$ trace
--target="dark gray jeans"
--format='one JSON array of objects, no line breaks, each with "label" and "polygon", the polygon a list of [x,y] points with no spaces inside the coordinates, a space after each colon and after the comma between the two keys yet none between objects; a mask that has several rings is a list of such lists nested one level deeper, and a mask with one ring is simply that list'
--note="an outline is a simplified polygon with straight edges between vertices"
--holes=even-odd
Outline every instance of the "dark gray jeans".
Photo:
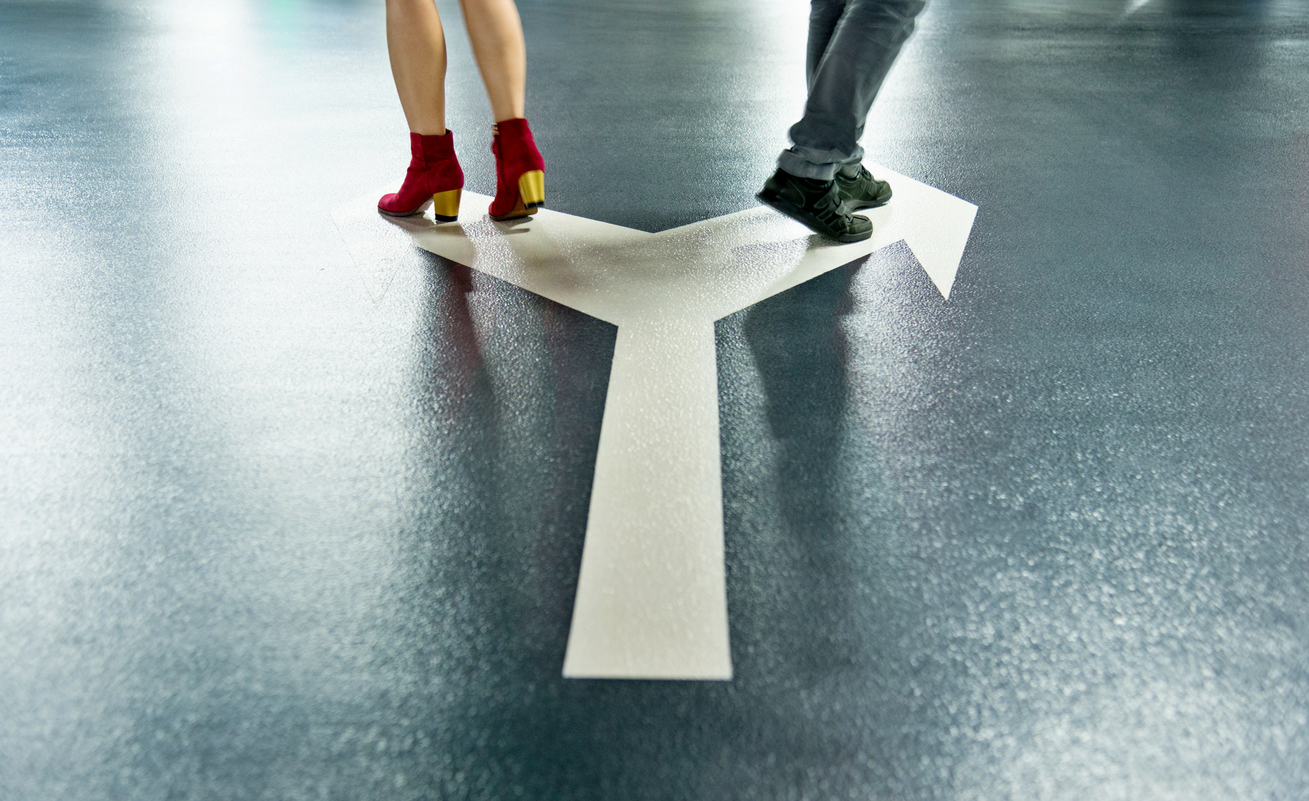
[{"label": "dark gray jeans", "polygon": [[788,174],[831,181],[838,169],[854,175],[864,155],[859,140],[874,99],[901,48],[913,31],[915,17],[922,11],[927,0],[812,0],[807,52],[808,97],[803,118],[788,131],[794,146],[782,152],[777,164]]}]

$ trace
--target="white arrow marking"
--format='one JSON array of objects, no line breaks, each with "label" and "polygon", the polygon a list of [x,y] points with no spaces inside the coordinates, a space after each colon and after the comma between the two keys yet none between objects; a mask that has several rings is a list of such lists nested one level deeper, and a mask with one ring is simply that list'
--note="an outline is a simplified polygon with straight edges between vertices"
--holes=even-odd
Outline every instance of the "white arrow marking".
[{"label": "white arrow marking", "polygon": [[[948,298],[978,207],[883,168],[873,172],[891,181],[896,195],[888,206],[866,212],[876,229],[870,241],[837,246],[767,208],[755,208],[653,235],[544,209],[529,221],[504,226],[486,218],[487,196],[464,192],[461,223],[436,225],[427,217],[398,220],[419,247],[615,325],[619,328],[602,425],[577,592],[563,674],[575,678],[731,679],[726,605],[714,321],[903,239],[943,295]],[[377,191],[334,214],[343,232],[360,224],[388,226],[375,212]],[[369,266],[377,254],[355,253],[375,294],[384,293],[395,267],[383,254],[378,270]]]}]

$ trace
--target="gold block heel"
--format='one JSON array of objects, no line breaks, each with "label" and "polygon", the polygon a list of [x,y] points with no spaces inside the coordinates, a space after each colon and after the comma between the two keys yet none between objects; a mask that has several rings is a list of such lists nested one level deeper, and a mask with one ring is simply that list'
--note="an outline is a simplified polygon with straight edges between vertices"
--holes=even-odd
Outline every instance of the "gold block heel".
[{"label": "gold block heel", "polygon": [[451,222],[456,221],[461,198],[461,188],[435,193],[432,197],[433,218],[439,222]]},{"label": "gold block heel", "polygon": [[528,209],[536,208],[544,204],[544,173],[540,170],[533,170],[524,173],[519,177],[518,182],[520,202]]}]

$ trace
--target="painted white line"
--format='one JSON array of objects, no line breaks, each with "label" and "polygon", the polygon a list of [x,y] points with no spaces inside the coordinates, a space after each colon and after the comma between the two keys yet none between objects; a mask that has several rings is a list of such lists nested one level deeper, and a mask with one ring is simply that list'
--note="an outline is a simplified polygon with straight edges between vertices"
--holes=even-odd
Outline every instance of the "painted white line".
[{"label": "painted white line", "polygon": [[714,329],[711,323],[675,320],[643,321],[619,327],[598,450],[587,530],[564,669],[564,676],[603,678],[722,679],[731,678],[724,571],[720,457]]},{"label": "painted white line", "polygon": [[[900,240],[906,241],[944,298],[949,296],[978,207],[889,170],[874,168],[874,173],[891,181],[896,195],[889,206],[865,212],[875,223],[874,237],[862,243],[834,245],[768,208],[755,208],[653,235],[544,209],[529,221],[499,226],[484,215],[490,198],[464,192],[460,223],[436,225],[427,217],[396,220],[418,246],[620,327],[602,425],[578,587],[563,672],[575,678],[731,679],[726,605],[714,321]],[[337,211],[341,231],[392,224],[376,215],[376,192]],[[384,268],[363,267],[369,287],[390,285]],[[370,263],[366,254],[356,253],[356,262]]]}]

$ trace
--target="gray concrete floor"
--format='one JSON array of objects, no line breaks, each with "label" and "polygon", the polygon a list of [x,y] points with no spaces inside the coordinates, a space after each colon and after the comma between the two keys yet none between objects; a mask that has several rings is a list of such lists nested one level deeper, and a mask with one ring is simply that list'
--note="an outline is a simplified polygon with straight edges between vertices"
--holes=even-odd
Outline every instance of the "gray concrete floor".
[{"label": "gray concrete floor", "polygon": [[[1309,9],[1288,0],[1097,2],[935,0],[878,101],[864,142],[870,159],[976,203],[980,212],[950,300],[940,298],[905,246],[894,246],[717,323],[730,630],[736,678],[730,683],[574,681],[560,677],[615,329],[415,248],[389,252],[394,280],[371,287],[332,222],[333,209],[401,177],[408,141],[388,73],[380,3],[345,0],[0,2],[0,799],[850,798],[911,799],[1297,799],[1309,796],[1309,210]],[[551,208],[653,232],[749,207],[803,101],[803,5],[781,2],[521,2],[530,58],[529,114],[549,166]],[[472,190],[492,191],[489,115],[454,6],[441,0],[451,40],[450,119]]]}]

